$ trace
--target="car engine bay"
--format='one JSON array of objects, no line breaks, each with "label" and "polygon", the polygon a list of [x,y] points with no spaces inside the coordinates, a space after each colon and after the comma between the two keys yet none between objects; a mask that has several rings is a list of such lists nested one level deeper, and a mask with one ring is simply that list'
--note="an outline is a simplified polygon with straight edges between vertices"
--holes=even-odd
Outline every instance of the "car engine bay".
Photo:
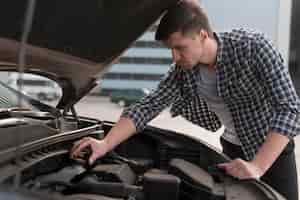
[{"label": "car engine bay", "polygon": [[[205,199],[240,199],[243,195],[243,199],[265,199],[265,193],[259,191],[258,187],[252,182],[242,182],[227,176],[221,171],[214,167],[216,162],[225,161],[224,157],[205,145],[190,139],[182,135],[177,135],[171,132],[151,127],[146,128],[144,132],[137,134],[132,138],[118,146],[115,150],[100,158],[92,165],[88,165],[86,161],[90,154],[88,149],[82,153],[81,159],[75,160],[70,158],[69,151],[75,141],[86,136],[101,139],[114,124],[109,122],[102,122],[86,118],[73,118],[69,116],[60,121],[58,128],[52,118],[31,116],[23,113],[23,123],[19,123],[15,126],[3,126],[7,132],[7,137],[17,130],[24,135],[23,142],[19,148],[19,154],[15,154],[17,150],[8,145],[1,146],[0,156],[0,182],[7,186],[13,186],[17,172],[20,174],[19,182],[21,188],[34,192],[46,194],[60,198],[75,199],[134,199],[141,200],[148,199],[152,200],[165,199],[184,200]],[[60,126],[64,127],[62,131]]]}]

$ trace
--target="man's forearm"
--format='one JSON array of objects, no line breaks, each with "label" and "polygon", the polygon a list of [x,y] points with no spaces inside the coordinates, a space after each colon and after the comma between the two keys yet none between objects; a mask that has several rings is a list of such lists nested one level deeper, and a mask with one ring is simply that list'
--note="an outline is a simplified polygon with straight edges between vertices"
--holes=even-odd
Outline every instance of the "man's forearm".
[{"label": "man's forearm", "polygon": [[251,162],[252,163],[261,169],[262,175],[271,167],[274,162],[278,157],[289,142],[289,138],[283,135],[274,132],[270,132],[267,136],[265,141],[261,147],[258,151],[255,157]]},{"label": "man's forearm", "polygon": [[109,132],[105,138],[104,139],[104,140],[107,144],[109,148],[109,151],[116,147],[118,145],[130,137],[136,132],[136,128],[132,120],[131,119],[122,117],[119,120],[115,125]]}]

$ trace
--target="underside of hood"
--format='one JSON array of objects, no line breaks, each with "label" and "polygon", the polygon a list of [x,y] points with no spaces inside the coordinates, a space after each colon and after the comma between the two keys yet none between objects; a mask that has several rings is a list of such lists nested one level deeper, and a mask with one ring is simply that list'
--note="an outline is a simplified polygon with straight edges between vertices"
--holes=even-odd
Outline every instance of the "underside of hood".
[{"label": "underside of hood", "polygon": [[[56,81],[62,87],[63,95],[57,107],[61,109],[68,109],[91,90],[96,84],[96,79],[102,75],[113,63],[118,61],[119,56],[140,36],[155,22],[166,9],[176,3],[178,0],[126,0],[122,1],[114,0],[65,1],[55,0],[50,1],[37,1],[35,11],[32,27],[26,50],[26,61],[25,72],[32,72],[45,76]],[[26,1],[6,1],[0,6],[0,62],[5,63],[0,65],[0,70],[17,70],[18,54],[26,4]]]}]

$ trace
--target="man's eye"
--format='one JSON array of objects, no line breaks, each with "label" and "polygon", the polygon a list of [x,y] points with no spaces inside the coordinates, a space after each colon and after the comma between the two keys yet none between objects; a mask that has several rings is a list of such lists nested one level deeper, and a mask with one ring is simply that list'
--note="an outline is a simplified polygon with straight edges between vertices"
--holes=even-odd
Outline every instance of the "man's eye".
[{"label": "man's eye", "polygon": [[179,51],[181,51],[185,49],[184,47],[177,47],[176,49]]}]

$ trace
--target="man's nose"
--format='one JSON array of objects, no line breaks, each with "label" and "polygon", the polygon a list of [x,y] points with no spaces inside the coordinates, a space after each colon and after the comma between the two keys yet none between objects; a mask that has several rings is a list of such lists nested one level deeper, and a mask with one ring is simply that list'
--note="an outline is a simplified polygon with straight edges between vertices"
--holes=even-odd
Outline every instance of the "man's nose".
[{"label": "man's nose", "polygon": [[172,54],[173,62],[177,63],[180,59],[180,55],[179,55],[178,51],[177,51],[174,49],[170,50],[172,51]]}]

